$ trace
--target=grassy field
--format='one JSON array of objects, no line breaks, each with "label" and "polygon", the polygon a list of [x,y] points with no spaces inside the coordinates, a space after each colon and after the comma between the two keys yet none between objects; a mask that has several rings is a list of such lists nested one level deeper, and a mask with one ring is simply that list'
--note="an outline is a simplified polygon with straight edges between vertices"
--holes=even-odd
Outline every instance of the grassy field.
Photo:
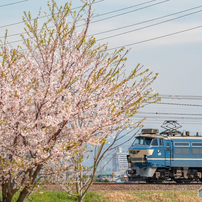
[{"label": "grassy field", "polygon": [[[115,191],[117,192],[96,192],[98,193],[92,192],[88,193],[84,200],[84,202],[202,202],[202,199],[198,198],[198,193],[196,192],[182,192],[178,191],[170,192],[121,192]],[[68,194],[64,192],[58,191],[59,192],[43,191],[37,191],[29,196],[29,198],[25,201],[28,202],[76,202],[78,198],[74,197],[68,196]],[[17,201],[14,198],[13,202]]]}]

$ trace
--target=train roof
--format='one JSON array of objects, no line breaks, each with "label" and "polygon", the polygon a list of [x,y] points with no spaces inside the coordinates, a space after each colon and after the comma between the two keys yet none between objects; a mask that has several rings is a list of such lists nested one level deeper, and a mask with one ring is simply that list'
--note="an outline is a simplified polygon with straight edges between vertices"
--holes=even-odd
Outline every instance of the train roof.
[{"label": "train roof", "polygon": [[142,133],[135,137],[138,138],[142,137],[153,138],[161,138],[169,140],[173,139],[174,140],[181,139],[179,140],[185,139],[189,140],[190,139],[195,139],[195,140],[197,139],[202,140],[202,136],[199,136],[198,133],[198,131],[195,136],[190,136],[190,132],[189,131],[185,131],[185,134],[182,132],[176,130],[172,130],[170,129],[169,131],[167,130],[160,133],[159,134],[159,130],[154,128],[143,128],[141,131],[141,132]]},{"label": "train roof", "polygon": [[166,139],[167,137],[157,134],[141,134],[135,138],[142,137],[156,138],[162,138]]},{"label": "train roof", "polygon": [[202,136],[167,136],[166,139],[202,139]]},{"label": "train roof", "polygon": [[156,138],[161,138],[170,140],[171,139],[175,140],[178,139],[202,139],[202,136],[165,136],[158,134],[141,134],[138,136],[135,137],[137,138],[141,137]]}]

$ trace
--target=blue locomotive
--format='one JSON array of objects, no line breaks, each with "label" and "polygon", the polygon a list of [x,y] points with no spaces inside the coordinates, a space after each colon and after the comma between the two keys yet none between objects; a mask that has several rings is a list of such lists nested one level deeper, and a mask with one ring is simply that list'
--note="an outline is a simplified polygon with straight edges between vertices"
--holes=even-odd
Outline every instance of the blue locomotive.
[{"label": "blue locomotive", "polygon": [[158,129],[142,129],[141,134],[136,137],[135,140],[128,150],[129,154],[127,157],[129,168],[127,171],[128,179],[130,181],[135,181],[146,180],[146,182],[155,183],[155,182],[160,183],[166,180],[172,180],[178,183],[188,183],[192,181],[202,181],[202,137],[198,136],[198,132],[195,136],[189,136],[189,132],[186,132],[186,135],[172,128],[170,128],[160,134],[159,133]]}]

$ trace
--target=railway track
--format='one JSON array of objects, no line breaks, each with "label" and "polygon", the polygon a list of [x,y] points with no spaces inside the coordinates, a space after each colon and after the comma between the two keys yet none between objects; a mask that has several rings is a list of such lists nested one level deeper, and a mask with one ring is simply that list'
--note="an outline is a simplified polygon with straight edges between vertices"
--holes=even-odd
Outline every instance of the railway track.
[{"label": "railway track", "polygon": [[[90,189],[90,191],[95,192],[111,192],[115,191],[126,192],[155,192],[174,191],[193,191],[198,192],[198,190],[202,188],[202,183],[191,183],[187,184],[169,183],[163,183],[159,184],[155,183],[156,184],[140,183],[93,183],[93,184]],[[63,191],[60,187],[54,184],[49,184],[51,185],[47,185],[43,188],[46,190],[53,191]]]},{"label": "railway track", "polygon": [[134,192],[155,192],[174,191],[197,191],[202,188],[202,183],[179,183],[160,183],[162,184],[154,183],[151,184],[147,183],[94,183],[90,189],[92,191],[99,191],[108,192],[115,191]]},{"label": "railway track", "polygon": [[197,185],[201,185],[202,187],[202,182],[185,183],[177,183],[173,182],[157,183],[146,183],[142,182],[138,183],[107,183],[97,182],[92,184],[96,186],[103,185],[109,186],[122,185],[127,185],[136,186],[141,185],[145,186],[150,185],[156,185],[169,186],[176,185],[174,186],[191,185],[195,186]]}]

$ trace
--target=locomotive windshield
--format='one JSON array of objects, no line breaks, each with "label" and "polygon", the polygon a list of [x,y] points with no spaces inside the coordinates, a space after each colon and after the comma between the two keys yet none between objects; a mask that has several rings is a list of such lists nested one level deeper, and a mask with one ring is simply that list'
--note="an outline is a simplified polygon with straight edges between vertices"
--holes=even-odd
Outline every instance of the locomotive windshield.
[{"label": "locomotive windshield", "polygon": [[139,137],[137,138],[136,138],[132,145],[134,146],[135,145],[144,145],[146,146],[153,145],[153,146],[156,145],[154,146],[158,145],[158,142],[156,138],[144,137]]}]

